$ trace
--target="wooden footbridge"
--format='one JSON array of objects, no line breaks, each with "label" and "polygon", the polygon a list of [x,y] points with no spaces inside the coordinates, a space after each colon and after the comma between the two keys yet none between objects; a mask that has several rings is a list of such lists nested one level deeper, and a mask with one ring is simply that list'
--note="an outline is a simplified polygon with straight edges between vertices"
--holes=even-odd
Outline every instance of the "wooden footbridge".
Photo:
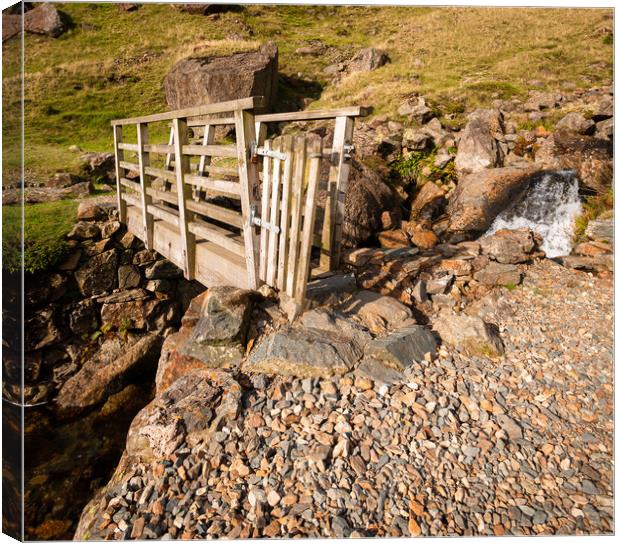
[{"label": "wooden footbridge", "polygon": [[[308,277],[337,269],[339,264],[345,193],[349,175],[354,119],[366,113],[359,107],[338,109],[255,115],[254,110],[262,105],[262,98],[254,97],[140,117],[113,121],[119,218],[149,249],[153,249],[183,269],[186,278],[197,280],[206,286],[229,285],[254,289],[265,283],[303,305]],[[308,134],[267,139],[267,124],[331,119],[335,124],[331,148],[324,149],[322,138]],[[217,127],[233,127],[235,144],[216,144]],[[168,143],[153,143],[148,133],[167,134],[169,129]],[[317,196],[322,189],[326,196],[319,205]],[[324,159],[330,168],[321,168]]]}]

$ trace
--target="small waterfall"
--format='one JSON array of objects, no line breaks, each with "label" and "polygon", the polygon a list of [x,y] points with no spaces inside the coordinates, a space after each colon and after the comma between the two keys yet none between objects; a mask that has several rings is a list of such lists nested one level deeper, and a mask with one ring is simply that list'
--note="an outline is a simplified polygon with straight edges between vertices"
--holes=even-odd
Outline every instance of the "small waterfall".
[{"label": "small waterfall", "polygon": [[573,170],[548,173],[534,181],[522,199],[514,205],[499,214],[485,235],[489,235],[501,229],[514,229],[526,227],[542,236],[543,242],[541,247],[549,258],[567,255],[571,252],[574,232],[574,221],[581,212],[581,204],[578,191],[578,180]]}]

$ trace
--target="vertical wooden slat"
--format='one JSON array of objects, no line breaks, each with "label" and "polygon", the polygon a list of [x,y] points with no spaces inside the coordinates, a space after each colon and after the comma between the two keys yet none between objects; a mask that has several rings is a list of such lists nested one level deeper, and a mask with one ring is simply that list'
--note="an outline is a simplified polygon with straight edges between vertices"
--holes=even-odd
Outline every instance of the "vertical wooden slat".
[{"label": "vertical wooden slat", "polygon": [[251,148],[256,142],[254,115],[247,111],[238,110],[234,112],[236,134],[241,203],[243,218],[243,231],[245,247],[245,255],[248,277],[248,285],[253,289],[258,288],[258,237],[255,229],[250,222],[251,210],[256,204],[256,192],[258,184],[258,167],[250,159]]},{"label": "vertical wooden slat", "polygon": [[306,141],[304,137],[296,137],[294,150],[295,160],[295,168],[292,183],[291,200],[289,253],[286,286],[285,292],[291,297],[294,297],[294,288],[297,272],[301,219],[301,198],[305,173],[306,157]]},{"label": "vertical wooden slat", "polygon": [[[170,170],[171,168],[172,160],[174,153],[167,153],[166,156],[164,170]],[[168,141],[168,145],[172,146],[174,143],[174,133],[175,129],[173,124],[171,124],[170,132]],[[165,180],[164,185],[164,190],[171,190],[172,184],[167,180]]]},{"label": "vertical wooden slat", "polygon": [[[263,165],[262,193],[261,200],[261,219],[268,222],[269,206],[271,189],[272,159],[268,156],[264,156]],[[260,251],[259,274],[261,281],[266,281],[267,259],[268,230],[261,227],[260,234]],[[264,149],[268,152],[271,148],[271,143],[268,141],[264,141]]]},{"label": "vertical wooden slat", "polygon": [[150,166],[150,157],[149,153],[144,151],[144,146],[148,141],[148,125],[145,123],[137,123],[137,130],[138,158],[139,165],[140,185],[144,234],[143,240],[147,249],[153,250],[153,215],[148,211],[148,207],[152,202],[152,198],[146,193],[147,185],[147,180],[148,176],[145,173],[145,167]]},{"label": "vertical wooden slat", "polygon": [[305,198],[303,218],[303,227],[299,252],[298,265],[294,294],[295,301],[301,307],[304,301],[310,266],[310,261],[316,212],[316,206],[317,190],[320,172],[322,145],[321,140],[315,140],[308,143],[309,159],[309,169],[305,194]]},{"label": "vertical wooden slat", "polygon": [[350,160],[345,157],[344,145],[351,142],[353,133],[354,121],[352,117],[337,117],[335,125],[331,157],[332,157],[328,183],[328,196],[326,200],[322,234],[320,269],[326,271],[333,271],[338,267],[340,255],[340,245],[344,212],[344,199],[350,168]]},{"label": "vertical wooden slat", "polygon": [[[203,145],[210,145],[214,144],[215,138],[215,126],[207,124],[204,129],[203,141]],[[202,155],[199,160],[197,174],[199,175],[203,175],[205,166],[211,164],[211,157],[206,155]]]},{"label": "vertical wooden slat", "polygon": [[282,150],[287,156],[285,162],[282,183],[282,187],[281,208],[279,224],[280,229],[279,240],[278,256],[277,277],[276,281],[278,290],[282,292],[285,290],[288,259],[288,246],[290,219],[289,213],[290,207],[291,184],[294,165],[293,140],[292,136],[284,136],[282,139]]},{"label": "vertical wooden slat", "polygon": [[255,132],[257,140],[257,145],[262,147],[266,140],[267,134],[267,124],[256,120],[255,125]]},{"label": "vertical wooden slat", "polygon": [[115,170],[117,190],[117,201],[119,216],[119,220],[123,223],[127,223],[127,208],[126,203],[122,198],[122,190],[120,181],[123,176],[121,172],[120,161],[124,161],[124,151],[117,146],[122,142],[122,126],[113,126],[114,141],[115,163]]},{"label": "vertical wooden slat", "polygon": [[[273,225],[278,225],[279,220],[280,202],[280,193],[282,162],[279,158],[275,158],[271,186],[271,198],[269,206],[270,210],[269,215],[269,222]],[[272,286],[276,287],[277,256],[277,252],[278,234],[271,230],[267,233],[269,238],[268,247],[266,282]],[[274,141],[273,149],[280,152],[282,146],[282,140],[280,138]]]},{"label": "vertical wooden slat", "polygon": [[187,119],[173,119],[174,141],[174,150],[176,181],[178,198],[179,226],[184,265],[184,275],[189,280],[194,279],[195,265],[195,236],[188,229],[188,225],[193,219],[193,213],[186,210],[186,199],[191,198],[191,187],[185,183],[185,175],[190,174],[190,161],[188,156],[182,154],[182,146],[187,144],[188,137],[187,126]]}]

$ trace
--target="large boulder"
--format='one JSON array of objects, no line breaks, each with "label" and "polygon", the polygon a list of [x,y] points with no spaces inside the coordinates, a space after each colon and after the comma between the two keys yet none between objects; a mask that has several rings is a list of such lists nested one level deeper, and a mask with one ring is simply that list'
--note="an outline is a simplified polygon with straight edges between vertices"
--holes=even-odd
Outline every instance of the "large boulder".
[{"label": "large boulder", "polygon": [[171,110],[255,96],[265,96],[265,107],[273,105],[277,89],[278,51],[276,45],[270,43],[262,45],[258,51],[240,53],[218,57],[192,57],[181,60],[174,65],[164,80],[164,88],[167,102]]},{"label": "large boulder", "polygon": [[536,163],[547,169],[574,170],[579,178],[581,188],[594,193],[603,193],[610,187],[613,179],[613,144],[610,140],[576,134],[567,130],[558,130],[547,138],[536,153],[535,159]]},{"label": "large boulder", "polygon": [[504,345],[495,327],[474,316],[460,315],[443,311],[433,323],[433,328],[437,331],[444,342],[471,356],[486,356],[495,357],[504,354]]},{"label": "large boulder", "polygon": [[542,238],[527,228],[521,228],[514,230],[502,229],[489,236],[484,237],[480,241],[480,245],[482,253],[487,255],[498,262],[505,264],[515,264],[529,261],[542,241]]},{"label": "large boulder", "polygon": [[536,167],[520,168],[509,167],[485,170],[470,174],[460,179],[448,205],[448,212],[450,219],[447,232],[452,233],[478,235],[484,233],[490,226],[497,215],[512,203],[520,199],[538,174]]},{"label": "large boulder", "polygon": [[362,353],[357,346],[346,337],[334,332],[309,328],[284,328],[265,338],[252,352],[242,367],[245,372],[287,375],[304,378],[311,377],[327,377],[344,374],[353,368],[354,364],[361,358]]},{"label": "large boulder", "polygon": [[117,269],[118,255],[116,249],[111,249],[93,257],[75,272],[75,278],[81,293],[84,297],[88,297],[101,294],[112,289],[114,285],[117,273]]},{"label": "large boulder", "polygon": [[134,377],[143,377],[145,372],[150,370],[154,372],[156,363],[159,357],[162,341],[161,336],[149,334],[141,337],[130,337],[123,339],[117,335],[105,340],[97,352],[86,361],[79,371],[62,386],[56,399],[57,407],[62,415],[75,415],[102,402],[112,394],[116,393],[129,383]]},{"label": "large boulder", "polygon": [[358,51],[348,64],[347,69],[348,73],[361,72],[367,72],[372,71],[384,65],[389,61],[389,57],[384,51],[374,48],[366,48]]},{"label": "large boulder", "polygon": [[19,35],[22,29],[22,18],[21,14],[6,13],[6,9],[2,16],[2,40],[3,42],[15,36]]},{"label": "large boulder", "polygon": [[348,317],[352,318],[360,322],[372,332],[378,334],[395,329],[403,325],[407,321],[412,319],[412,313],[409,308],[394,298],[387,296],[383,296],[375,292],[368,290],[364,290],[358,292],[343,304],[341,308],[342,312]]},{"label": "large boulder", "polygon": [[493,168],[500,165],[502,160],[502,152],[497,140],[503,136],[503,119],[501,111],[496,109],[477,109],[469,115],[467,124],[461,135],[455,162],[457,171],[461,174],[476,172],[488,168]]},{"label": "large boulder", "polygon": [[26,12],[24,16],[24,28],[26,32],[51,36],[55,38],[61,35],[67,29],[67,25],[60,13],[51,3],[42,3],[33,9]]},{"label": "large boulder", "polygon": [[387,210],[393,217],[396,224],[400,223],[400,197],[382,179],[380,175],[362,163],[354,160],[350,172],[348,188],[345,197],[345,210],[342,231],[344,247],[357,247],[370,239],[383,229],[381,216]]},{"label": "large boulder", "polygon": [[589,135],[593,134],[596,128],[596,125],[594,121],[590,119],[586,119],[582,113],[576,112],[570,112],[559,121],[556,126],[556,129],[560,130],[561,129],[583,135]]},{"label": "large boulder", "polygon": [[368,344],[365,351],[366,357],[370,357],[374,362],[399,371],[403,371],[414,364],[422,362],[428,357],[434,357],[437,346],[437,341],[431,331],[419,325],[413,325],[398,330],[384,338],[376,339]]}]

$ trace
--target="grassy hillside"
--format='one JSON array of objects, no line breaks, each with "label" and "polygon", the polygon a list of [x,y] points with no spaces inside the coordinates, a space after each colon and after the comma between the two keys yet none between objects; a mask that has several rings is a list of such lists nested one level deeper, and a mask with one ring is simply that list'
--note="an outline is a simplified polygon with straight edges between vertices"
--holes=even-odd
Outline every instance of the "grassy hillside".
[{"label": "grassy hillside", "polygon": [[[296,78],[314,82],[318,100],[312,104],[313,108],[360,103],[374,106],[376,113],[394,113],[404,98],[416,91],[437,102],[444,111],[483,104],[496,97],[522,96],[534,85],[556,89],[599,84],[612,77],[612,10],[543,9],[250,6],[240,11],[223,14],[217,19],[178,12],[169,5],[147,5],[134,12],[120,12],[114,4],[57,4],[73,21],[73,29],[57,39],[26,34],[25,83],[26,163],[27,177],[43,180],[50,172],[74,166],[77,156],[68,149],[73,144],[88,150],[111,150],[110,119],[166,110],[162,86],[163,78],[175,61],[191,54],[250,50],[262,41],[273,40],[280,48],[281,93],[290,93],[286,78]],[[357,48],[374,45],[387,51],[393,62],[371,73],[355,74],[334,86],[322,71],[328,64],[351,55]],[[3,44],[5,97],[15,90],[19,80],[18,39]],[[295,50],[319,41],[326,46],[325,53],[318,56],[299,55]],[[6,161],[5,174],[19,163]]]}]

